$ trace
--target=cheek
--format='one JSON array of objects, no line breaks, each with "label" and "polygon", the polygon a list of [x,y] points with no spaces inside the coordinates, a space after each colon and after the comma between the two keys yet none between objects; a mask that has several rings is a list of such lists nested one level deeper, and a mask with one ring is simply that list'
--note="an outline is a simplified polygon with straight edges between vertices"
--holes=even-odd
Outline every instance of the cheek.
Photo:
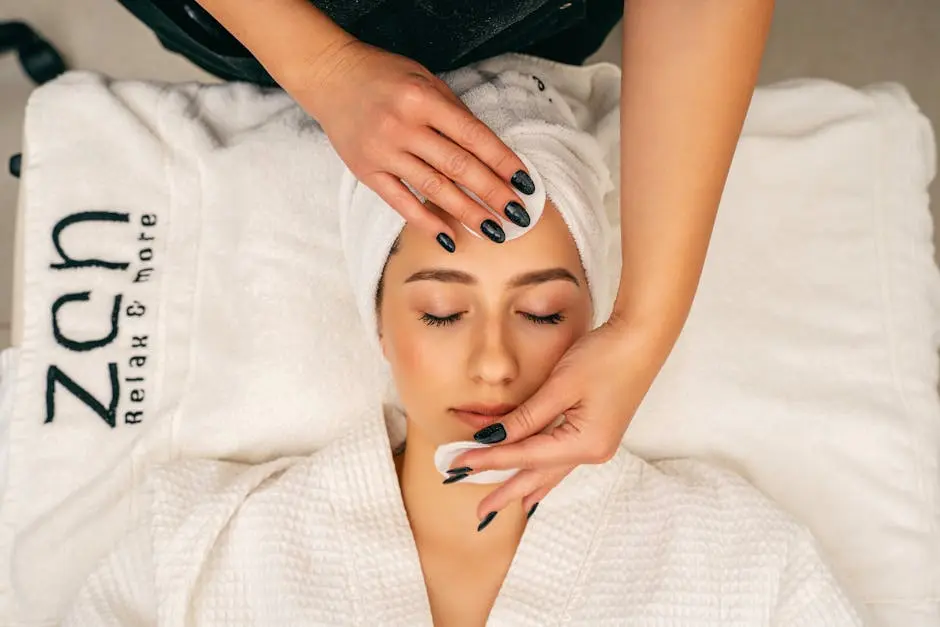
[{"label": "cheek", "polygon": [[549,337],[545,334],[537,341],[527,342],[528,352],[529,371],[536,371],[546,376],[553,368],[566,351],[574,342],[578,335],[572,330],[567,329],[560,329]]},{"label": "cheek", "polygon": [[591,324],[590,312],[586,313],[579,313],[573,316],[564,324],[552,329],[547,329],[527,327],[524,332],[526,336],[517,345],[521,347],[525,354],[523,371],[531,376],[530,385],[540,385],[549,375],[557,363],[572,345],[589,332]]},{"label": "cheek", "polygon": [[398,392],[405,407],[412,416],[422,413],[422,407],[436,406],[438,398],[448,389],[447,382],[451,375],[453,361],[446,358],[447,353],[439,340],[435,341],[434,334],[415,332],[408,332],[400,328],[391,330],[384,338],[386,357],[390,364]]},{"label": "cheek", "polygon": [[409,380],[415,379],[419,381],[424,378],[426,374],[433,372],[433,352],[417,338],[397,335],[392,334],[388,339],[388,357],[393,369],[404,380]]}]

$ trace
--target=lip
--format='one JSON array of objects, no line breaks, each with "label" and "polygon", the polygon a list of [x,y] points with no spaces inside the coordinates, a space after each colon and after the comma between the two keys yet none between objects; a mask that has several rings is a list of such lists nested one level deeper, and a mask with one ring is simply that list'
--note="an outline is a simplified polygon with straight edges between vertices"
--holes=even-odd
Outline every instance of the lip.
[{"label": "lip", "polygon": [[501,418],[515,409],[517,405],[507,404],[490,405],[480,404],[472,404],[450,409],[454,414],[464,422],[478,429],[485,427],[496,422]]}]

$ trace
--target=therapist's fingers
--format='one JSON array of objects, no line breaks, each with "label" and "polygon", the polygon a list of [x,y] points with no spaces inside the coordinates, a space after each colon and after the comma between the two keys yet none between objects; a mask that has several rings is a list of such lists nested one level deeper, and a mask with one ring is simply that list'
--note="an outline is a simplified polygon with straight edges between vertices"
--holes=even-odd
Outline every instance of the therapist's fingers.
[{"label": "therapist's fingers", "polygon": [[488,495],[478,504],[477,515],[480,520],[484,519],[492,512],[500,512],[514,502],[521,502],[523,511],[529,512],[534,504],[539,502],[573,470],[573,466],[540,470],[522,470]]},{"label": "therapist's fingers", "polygon": [[410,224],[428,233],[434,234],[441,246],[450,253],[454,252],[454,232],[443,220],[438,217],[420,202],[416,196],[395,176],[385,173],[377,173],[370,176],[367,183],[387,204],[393,208]]},{"label": "therapist's fingers", "polygon": [[475,474],[489,470],[536,469],[574,465],[603,463],[609,459],[610,455],[598,453],[583,432],[583,427],[576,417],[572,417],[553,429],[549,432],[536,434],[514,444],[501,444],[485,448],[469,450],[457,456],[451,463],[452,468],[472,468],[469,472]]},{"label": "therapist's fingers", "polygon": [[[464,107],[457,106],[445,99],[440,99],[429,108],[429,117],[430,125],[472,154],[497,175],[503,183],[526,195],[534,193],[534,184],[521,159],[485,124]],[[478,190],[470,188],[477,195]]]},{"label": "therapist's fingers", "polygon": [[[417,137],[411,147],[414,154],[452,180],[460,184],[473,193],[494,212],[501,214],[520,227],[528,227],[531,221],[519,196],[511,190],[495,173],[472,154],[446,137],[429,129]],[[450,212],[448,206],[440,206],[445,211]],[[468,224],[471,229],[476,225]]]},{"label": "therapist's fingers", "polygon": [[456,457],[450,465],[454,468],[471,468],[473,474],[491,470],[526,469],[541,468],[578,461],[572,455],[570,459],[558,460],[558,451],[565,451],[574,441],[570,430],[561,430],[557,428],[550,433],[538,433],[514,444],[503,444],[486,448],[468,450]]},{"label": "therapist's fingers", "polygon": [[500,223],[500,218],[466,195],[446,176],[422,160],[412,155],[402,155],[396,162],[396,173],[400,176],[419,192],[439,207],[456,218],[457,220],[485,236],[495,243],[504,243],[505,233]]}]

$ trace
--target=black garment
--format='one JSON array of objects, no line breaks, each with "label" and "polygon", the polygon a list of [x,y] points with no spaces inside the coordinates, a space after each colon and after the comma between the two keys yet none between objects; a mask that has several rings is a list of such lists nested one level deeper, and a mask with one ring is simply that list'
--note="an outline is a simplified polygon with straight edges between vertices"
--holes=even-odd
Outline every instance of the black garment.
[{"label": "black garment", "polygon": [[[597,49],[623,15],[623,0],[380,0],[312,0],[317,7],[356,38],[386,50],[411,57],[436,74],[507,52],[520,52],[571,64],[580,64]],[[183,55],[210,73],[227,80],[245,81],[263,85],[275,85],[274,81],[246,49],[193,0],[118,0],[129,10],[155,32],[165,48]]]}]

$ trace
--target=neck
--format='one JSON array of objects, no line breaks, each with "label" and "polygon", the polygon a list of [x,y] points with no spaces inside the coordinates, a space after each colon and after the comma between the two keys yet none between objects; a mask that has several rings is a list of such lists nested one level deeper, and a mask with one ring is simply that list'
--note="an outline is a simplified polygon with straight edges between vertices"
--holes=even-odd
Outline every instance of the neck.
[{"label": "neck", "polygon": [[503,552],[514,554],[525,528],[526,517],[520,500],[504,508],[483,531],[476,531],[480,520],[477,515],[478,503],[499,485],[495,484],[476,484],[458,483],[442,485],[443,479],[434,464],[434,454],[438,445],[427,440],[416,426],[409,420],[407,426],[408,439],[406,449],[396,460],[403,501],[418,548],[424,546],[450,552],[493,555]]}]

